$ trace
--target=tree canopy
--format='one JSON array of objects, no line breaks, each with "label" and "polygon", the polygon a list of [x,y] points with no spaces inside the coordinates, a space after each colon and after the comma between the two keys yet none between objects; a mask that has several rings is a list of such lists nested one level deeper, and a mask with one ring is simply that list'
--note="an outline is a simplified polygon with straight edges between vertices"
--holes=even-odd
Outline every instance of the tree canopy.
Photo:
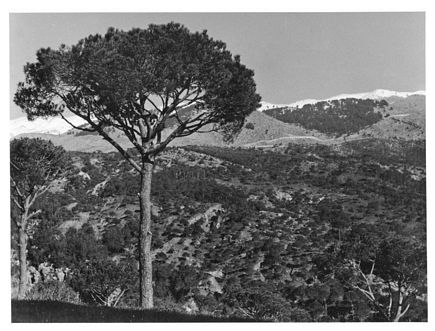
[{"label": "tree canopy", "polygon": [[11,196],[15,203],[21,211],[25,208],[26,203],[31,206],[36,198],[48,189],[49,185],[67,166],[65,150],[61,147],[55,146],[49,141],[38,139],[23,138],[11,140],[10,147],[11,179],[12,192]]},{"label": "tree canopy", "polygon": [[[37,51],[37,62],[25,65],[26,81],[19,84],[14,101],[25,110],[29,119],[59,115],[65,118],[64,110],[68,110],[87,121],[91,127],[81,129],[96,131],[117,148],[121,149],[103,129],[107,126],[115,127],[123,132],[142,155],[156,156],[173,139],[191,134],[208,125],[207,130],[220,130],[228,137],[242,128],[245,117],[259,106],[260,97],[257,93],[252,71],[241,64],[239,56],[233,56],[226,48],[225,43],[209,37],[206,31],[193,33],[180,24],[171,23],[164,25],[151,25],[146,29],[133,29],[127,32],[110,28],[104,36],[98,34],[87,37],[70,47],[63,45],[57,50],[47,48]],[[163,130],[169,120],[176,125],[162,135]],[[121,151],[126,158],[127,152]]]}]

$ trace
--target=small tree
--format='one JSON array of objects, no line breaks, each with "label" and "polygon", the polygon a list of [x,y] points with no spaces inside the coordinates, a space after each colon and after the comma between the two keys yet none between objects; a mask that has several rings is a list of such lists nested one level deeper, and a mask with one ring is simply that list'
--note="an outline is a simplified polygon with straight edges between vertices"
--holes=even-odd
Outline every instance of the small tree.
[{"label": "small tree", "polygon": [[343,248],[347,256],[345,260],[343,278],[348,285],[363,295],[379,318],[383,320],[396,322],[408,318],[407,313],[412,306],[426,305],[425,300],[427,289],[427,283],[426,248],[421,239],[407,238],[392,232],[381,233],[371,226],[368,228],[360,226],[357,235],[351,234],[352,241],[348,242]]},{"label": "small tree", "polygon": [[29,226],[29,221],[40,213],[42,210],[31,210],[36,200],[49,189],[55,179],[59,177],[62,172],[66,167],[66,163],[65,152],[63,148],[54,146],[51,142],[39,139],[33,139],[25,138],[23,139],[14,139],[10,144],[10,161],[11,167],[10,171],[11,193],[12,206],[16,207],[12,219],[16,226],[18,234],[19,260],[20,269],[19,292],[18,296],[21,300],[25,296],[27,283],[27,245]]},{"label": "small tree", "polygon": [[[151,25],[146,29],[133,29],[127,32],[110,28],[105,35],[91,35],[71,47],[63,45],[57,50],[41,49],[37,52],[37,62],[25,65],[26,82],[19,84],[14,101],[24,109],[30,119],[48,116],[61,116],[68,121],[62,112],[66,109],[85,120],[90,126],[76,128],[82,130],[96,132],[116,148],[140,175],[140,224],[139,241],[140,303],[143,308],[151,308],[153,304],[151,245],[151,179],[156,156],[175,138],[187,136],[195,132],[220,130],[228,140],[243,127],[245,117],[259,106],[260,97],[256,92],[253,72],[240,63],[240,57],[231,55],[224,42],[211,39],[206,31],[193,33],[180,24],[170,23],[165,25]],[[139,153],[139,159],[133,157],[131,153],[116,142],[105,128],[109,127],[122,131]]]}]

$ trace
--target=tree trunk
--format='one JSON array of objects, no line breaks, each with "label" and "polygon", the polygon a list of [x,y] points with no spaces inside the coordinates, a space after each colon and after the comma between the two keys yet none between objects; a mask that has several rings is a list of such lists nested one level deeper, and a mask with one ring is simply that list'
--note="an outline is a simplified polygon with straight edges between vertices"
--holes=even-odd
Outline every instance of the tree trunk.
[{"label": "tree trunk", "polygon": [[153,295],[152,272],[151,241],[152,241],[151,224],[151,184],[153,168],[153,164],[148,162],[143,162],[141,174],[140,203],[140,221],[139,244],[139,264],[140,298],[140,308],[147,309],[153,308]]},{"label": "tree trunk", "polygon": [[18,299],[24,299],[26,293],[27,287],[27,251],[26,253],[27,247],[27,235],[25,230],[25,226],[26,225],[22,224],[19,229],[19,259],[20,273],[19,284]]}]

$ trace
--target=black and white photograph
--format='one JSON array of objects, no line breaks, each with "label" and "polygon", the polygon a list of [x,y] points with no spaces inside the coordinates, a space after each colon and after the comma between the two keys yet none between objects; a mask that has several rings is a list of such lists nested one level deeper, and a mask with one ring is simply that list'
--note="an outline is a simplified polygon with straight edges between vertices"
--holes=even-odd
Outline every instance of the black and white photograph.
[{"label": "black and white photograph", "polygon": [[4,202],[10,221],[3,224],[7,248],[4,274],[10,275],[4,295],[10,308],[9,322],[14,323],[284,322],[297,323],[428,322],[428,285],[426,151],[426,11],[389,11],[163,12],[57,12],[9,11],[9,108],[4,140],[9,184]]}]

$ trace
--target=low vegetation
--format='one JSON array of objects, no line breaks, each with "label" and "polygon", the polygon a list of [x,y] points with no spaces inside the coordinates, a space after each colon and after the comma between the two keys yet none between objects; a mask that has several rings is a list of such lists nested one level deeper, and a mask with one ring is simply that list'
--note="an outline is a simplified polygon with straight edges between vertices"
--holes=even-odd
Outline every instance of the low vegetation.
[{"label": "low vegetation", "polygon": [[121,323],[134,322],[230,322],[255,322],[255,320],[236,318],[217,318],[212,316],[202,315],[193,315],[157,310],[120,309],[107,307],[91,307],[84,305],[79,305],[49,301],[16,301],[12,300],[12,322],[25,323],[33,323],[31,322],[45,323],[49,322],[56,323],[62,323],[66,322],[75,323],[104,323],[117,322]]},{"label": "low vegetation", "polygon": [[[170,321],[195,320],[205,318],[230,318],[281,321],[427,321],[426,239],[426,200],[425,141],[408,141],[369,139],[336,145],[290,145],[272,150],[242,149],[199,146],[168,149],[156,165],[152,188],[153,241],[152,246],[155,305],[158,310],[171,311]],[[59,316],[76,316],[82,321],[88,321],[89,312],[95,312],[93,321],[111,321],[116,319],[108,306],[129,309],[138,305],[137,238],[139,219],[137,197],[138,177],[117,153],[88,153],[70,152],[74,167],[60,191],[46,193],[34,206],[43,211],[29,238],[29,264],[33,273],[28,300],[57,300],[86,306],[40,304],[35,302],[13,302],[17,316],[42,316],[41,320],[54,320],[54,311],[60,310]],[[146,318],[131,310],[123,311],[117,321],[164,321],[164,313],[144,312]],[[13,280],[18,269],[12,266]],[[17,242],[12,238],[13,252]],[[69,309],[78,313],[67,313]]]}]

